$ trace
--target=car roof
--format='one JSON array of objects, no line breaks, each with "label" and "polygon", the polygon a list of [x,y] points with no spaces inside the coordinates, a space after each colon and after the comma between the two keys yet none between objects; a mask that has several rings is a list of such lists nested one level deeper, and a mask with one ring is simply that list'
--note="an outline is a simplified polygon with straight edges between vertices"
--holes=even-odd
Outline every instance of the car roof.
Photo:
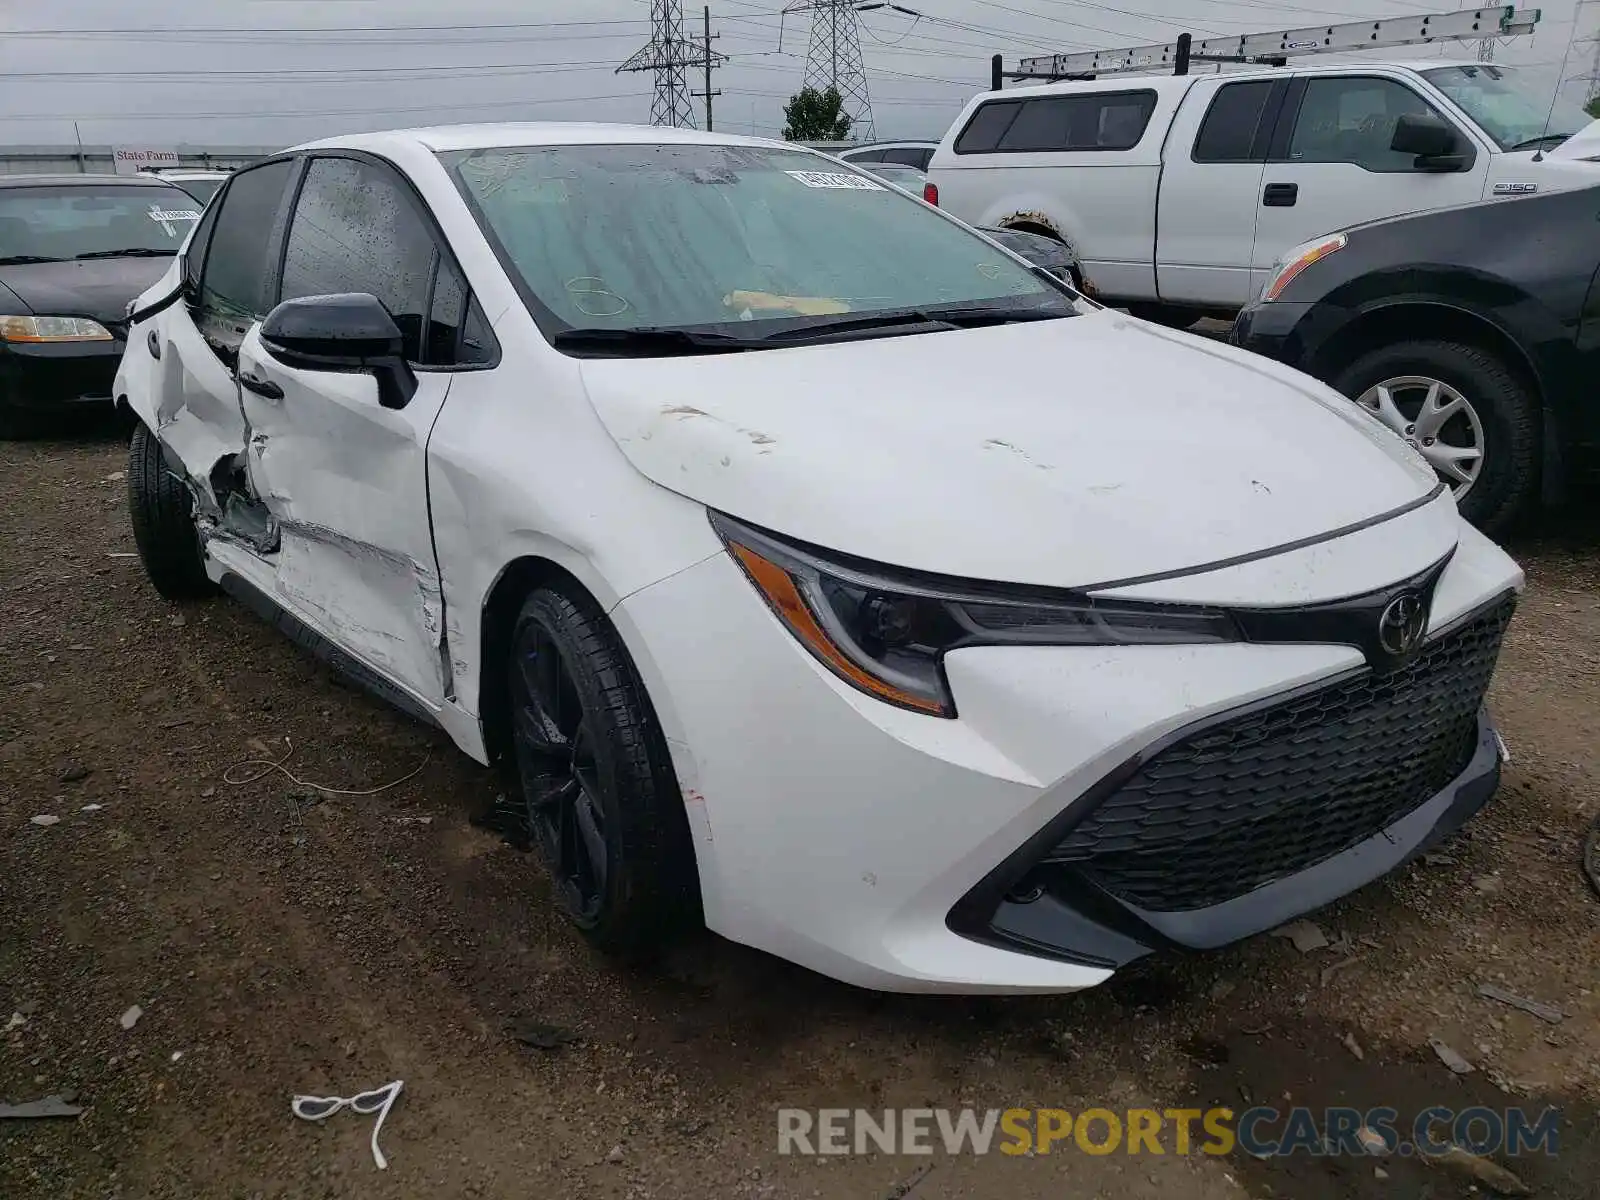
[{"label": "car roof", "polygon": [[74,173],[24,174],[0,175],[0,188],[16,188],[79,185],[144,187],[159,187],[174,189],[175,185],[163,178],[146,175],[117,175]]},{"label": "car roof", "polygon": [[849,147],[840,153],[853,153],[863,150],[878,148],[891,148],[906,147],[929,148],[938,146],[939,142],[925,139],[898,139],[856,144]]},{"label": "car roof", "polygon": [[739,145],[786,148],[801,153],[813,153],[798,145],[753,137],[656,126],[571,122],[509,122],[411,128],[340,136],[296,146],[293,151],[324,149],[363,149],[378,153],[403,145],[438,152],[517,146],[668,144],[697,145]]}]

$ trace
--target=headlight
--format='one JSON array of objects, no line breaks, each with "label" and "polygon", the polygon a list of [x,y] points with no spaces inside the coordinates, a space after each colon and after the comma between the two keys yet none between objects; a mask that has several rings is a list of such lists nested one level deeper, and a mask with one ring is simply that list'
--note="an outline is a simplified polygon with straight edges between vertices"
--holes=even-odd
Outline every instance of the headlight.
[{"label": "headlight", "polygon": [[1091,645],[1198,644],[1240,640],[1233,618],[1221,610],[1092,600],[1058,591],[961,581],[886,568],[788,543],[717,513],[711,521],[739,565],[782,623],[821,662],[850,685],[885,702],[930,715],[955,717],[955,706],[943,673],[943,656],[952,649],[981,645]]},{"label": "headlight", "polygon": [[98,322],[86,318],[54,316],[0,316],[0,341],[27,343],[106,341],[112,340],[112,334]]},{"label": "headlight", "polygon": [[1341,233],[1296,246],[1286,253],[1259,298],[1264,302],[1276,300],[1281,293],[1300,273],[1313,264],[1345,247],[1348,239]]}]

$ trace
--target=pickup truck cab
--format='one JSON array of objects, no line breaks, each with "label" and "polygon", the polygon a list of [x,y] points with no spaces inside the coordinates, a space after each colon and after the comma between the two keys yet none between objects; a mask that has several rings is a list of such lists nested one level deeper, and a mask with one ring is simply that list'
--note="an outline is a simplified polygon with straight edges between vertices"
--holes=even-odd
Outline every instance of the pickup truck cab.
[{"label": "pickup truck cab", "polygon": [[927,198],[969,223],[1018,228],[1055,237],[1072,247],[1102,300],[1181,327],[1207,313],[1229,316],[1258,295],[1285,250],[1353,224],[1501,196],[1524,195],[1600,182],[1600,140],[1587,145],[1597,158],[1545,154],[1591,122],[1575,104],[1549,101],[1513,67],[1432,59],[1415,62],[1296,66],[1205,75],[1108,77],[985,93],[972,100],[945,136],[930,165]]}]

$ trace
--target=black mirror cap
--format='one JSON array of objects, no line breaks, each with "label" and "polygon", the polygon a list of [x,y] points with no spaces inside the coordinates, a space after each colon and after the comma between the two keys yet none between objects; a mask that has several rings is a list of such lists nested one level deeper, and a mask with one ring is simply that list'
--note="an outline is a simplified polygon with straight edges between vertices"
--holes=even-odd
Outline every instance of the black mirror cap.
[{"label": "black mirror cap", "polygon": [[267,316],[261,326],[261,341],[269,353],[287,366],[316,371],[369,372],[376,378],[380,405],[390,409],[403,409],[415,393],[418,381],[405,356],[404,336],[397,324],[377,298],[367,293],[307,297],[281,302]]},{"label": "black mirror cap", "polygon": [[1392,151],[1417,157],[1419,169],[1440,169],[1436,164],[1437,160],[1451,160],[1448,169],[1455,170],[1465,159],[1459,136],[1452,126],[1438,117],[1421,114],[1403,114],[1397,118],[1390,146]]},{"label": "black mirror cap", "polygon": [[403,335],[390,314],[374,296],[365,292],[335,295],[305,297],[282,302],[269,313],[262,324],[261,337],[268,350],[289,365],[324,370],[359,370],[373,365],[374,360],[398,358],[404,354]]}]

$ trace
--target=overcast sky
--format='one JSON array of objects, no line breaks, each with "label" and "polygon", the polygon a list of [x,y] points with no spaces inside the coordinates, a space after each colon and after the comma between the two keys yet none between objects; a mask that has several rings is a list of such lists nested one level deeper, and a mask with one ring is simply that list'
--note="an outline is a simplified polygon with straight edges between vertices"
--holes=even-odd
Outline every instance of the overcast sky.
[{"label": "overcast sky", "polygon": [[[278,146],[341,132],[406,125],[520,119],[648,122],[653,75],[614,75],[614,67],[649,39],[649,0],[210,0],[0,0],[0,140],[8,144],[71,144],[76,118],[85,144]],[[1412,0],[1123,0],[1109,6],[1074,0],[904,0],[920,19],[882,8],[859,17],[878,136],[937,136],[969,95],[987,84],[989,55],[1109,48],[1167,40],[1186,29],[1200,36],[1237,34],[1335,21],[1445,10],[1458,5]],[[730,62],[715,73],[717,128],[774,135],[782,125],[782,102],[801,85],[809,25],[805,15],[777,16],[785,0],[711,0],[712,26]],[[1571,41],[1592,38],[1600,21],[1598,0],[1544,0],[1538,33],[1498,45],[1495,61],[1530,66],[1548,89],[1563,77],[1565,93],[1580,101],[1591,89],[1593,41]],[[1409,56],[1473,56],[1470,46],[1400,51]],[[702,5],[686,0],[688,30],[698,33]]]}]

